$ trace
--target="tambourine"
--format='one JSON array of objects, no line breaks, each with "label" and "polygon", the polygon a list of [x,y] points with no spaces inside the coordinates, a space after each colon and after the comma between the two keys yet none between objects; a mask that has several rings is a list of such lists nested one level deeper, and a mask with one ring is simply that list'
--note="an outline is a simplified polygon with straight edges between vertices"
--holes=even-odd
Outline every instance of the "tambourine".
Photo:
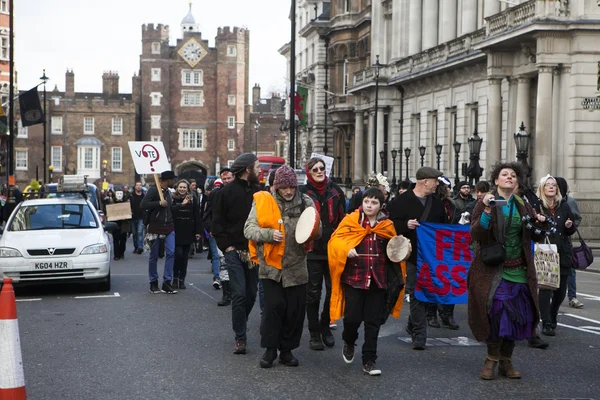
[{"label": "tambourine", "polygon": [[404,261],[409,258],[412,251],[412,246],[409,239],[401,235],[399,235],[391,238],[388,243],[386,250],[387,255],[390,260],[397,263]]},{"label": "tambourine", "polygon": [[557,230],[557,224],[553,218],[546,216],[546,221],[542,222],[538,220],[533,218],[529,215],[526,215],[522,217],[523,224],[524,223],[526,228],[536,235],[541,235],[550,236],[556,234]]}]

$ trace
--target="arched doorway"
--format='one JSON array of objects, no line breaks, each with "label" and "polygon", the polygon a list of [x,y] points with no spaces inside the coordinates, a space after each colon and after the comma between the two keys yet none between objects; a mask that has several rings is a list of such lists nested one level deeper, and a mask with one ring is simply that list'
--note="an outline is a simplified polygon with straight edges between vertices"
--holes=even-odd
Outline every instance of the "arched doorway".
[{"label": "arched doorway", "polygon": [[177,167],[177,172],[178,179],[184,179],[188,180],[193,179],[197,181],[197,187],[204,188],[207,176],[207,169],[198,162],[193,161],[187,162]]}]

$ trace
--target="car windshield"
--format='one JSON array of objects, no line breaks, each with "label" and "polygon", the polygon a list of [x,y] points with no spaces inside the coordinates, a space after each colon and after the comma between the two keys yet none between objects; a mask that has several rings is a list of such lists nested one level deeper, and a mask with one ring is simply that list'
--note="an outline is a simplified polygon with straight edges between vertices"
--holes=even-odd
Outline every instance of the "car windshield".
[{"label": "car windshield", "polygon": [[36,205],[22,206],[15,215],[8,230],[13,231],[51,230],[58,229],[92,229],[98,227],[98,223],[93,213],[87,204],[45,204],[43,205]]}]

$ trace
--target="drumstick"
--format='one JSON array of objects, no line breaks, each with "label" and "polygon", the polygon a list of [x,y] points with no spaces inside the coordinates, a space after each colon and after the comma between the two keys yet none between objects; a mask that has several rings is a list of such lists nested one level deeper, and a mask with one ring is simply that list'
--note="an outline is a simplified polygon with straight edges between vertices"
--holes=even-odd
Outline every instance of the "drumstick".
[{"label": "drumstick", "polygon": [[378,254],[357,254],[357,256],[363,256],[368,257],[375,256],[375,257],[380,255]]}]

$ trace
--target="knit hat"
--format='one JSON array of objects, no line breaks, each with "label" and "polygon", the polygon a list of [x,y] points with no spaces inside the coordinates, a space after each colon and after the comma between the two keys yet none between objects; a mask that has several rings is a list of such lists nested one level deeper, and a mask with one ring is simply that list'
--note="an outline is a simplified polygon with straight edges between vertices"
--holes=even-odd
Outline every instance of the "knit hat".
[{"label": "knit hat", "polygon": [[463,187],[463,186],[467,186],[471,187],[471,184],[467,181],[460,181],[457,186],[459,189]]},{"label": "knit hat", "polygon": [[231,172],[236,175],[254,164],[258,159],[256,155],[252,153],[243,153],[235,159],[233,164],[230,168]]},{"label": "knit hat", "polygon": [[221,186],[223,185],[223,181],[220,179],[216,179],[213,185],[214,187]]},{"label": "knit hat", "polygon": [[275,189],[290,188],[294,188],[298,187],[298,183],[296,173],[292,168],[287,165],[283,165],[277,169],[275,173],[275,177],[273,185]]}]

